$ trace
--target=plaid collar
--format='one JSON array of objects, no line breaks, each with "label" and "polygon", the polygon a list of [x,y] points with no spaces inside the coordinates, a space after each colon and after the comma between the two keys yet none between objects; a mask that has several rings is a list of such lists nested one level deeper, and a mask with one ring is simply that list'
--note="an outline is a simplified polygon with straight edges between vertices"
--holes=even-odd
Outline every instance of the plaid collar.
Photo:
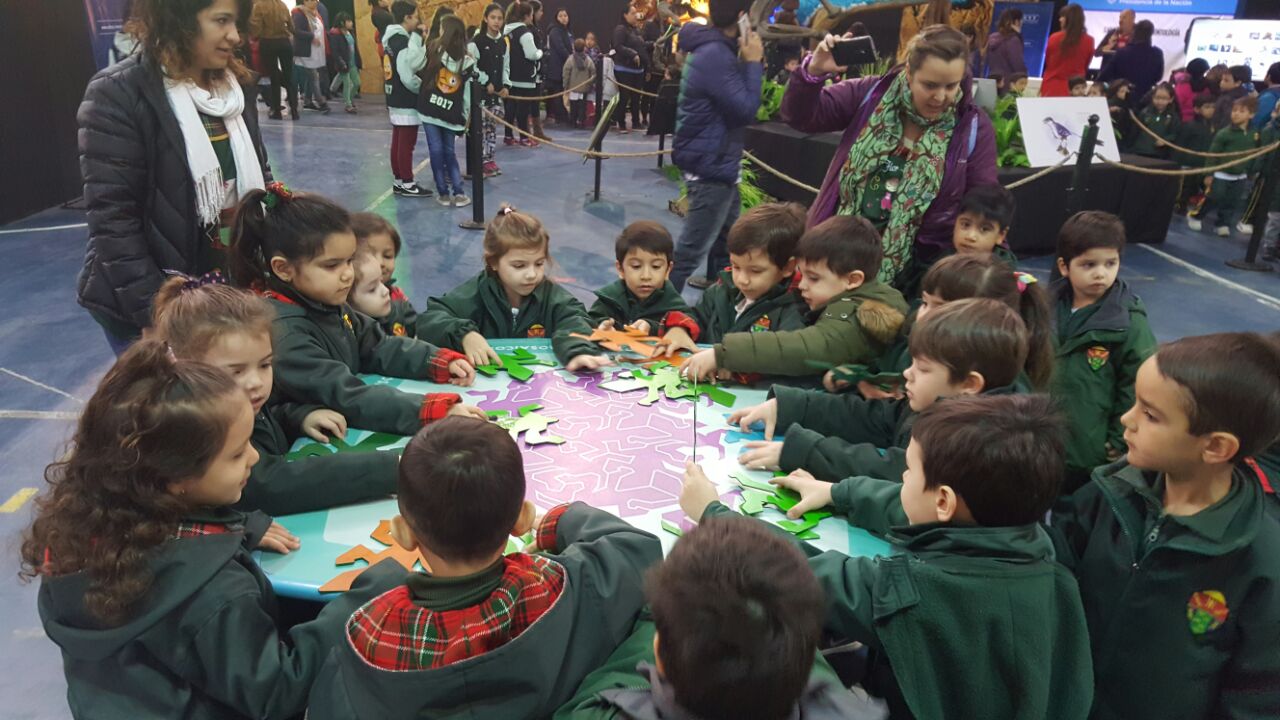
[{"label": "plaid collar", "polygon": [[243,530],[243,525],[237,524],[183,520],[178,523],[177,529],[173,537],[178,539],[227,534]]}]

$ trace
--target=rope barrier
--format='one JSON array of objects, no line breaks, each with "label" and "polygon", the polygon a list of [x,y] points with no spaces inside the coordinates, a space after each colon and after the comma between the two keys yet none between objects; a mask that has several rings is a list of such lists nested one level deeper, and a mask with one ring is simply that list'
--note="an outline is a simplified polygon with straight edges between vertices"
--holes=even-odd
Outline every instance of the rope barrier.
[{"label": "rope barrier", "polygon": [[573,87],[552,95],[527,97],[523,96],[509,95],[508,99],[519,101],[538,102],[555,99],[577,91],[589,85],[595,84],[595,77],[584,81]]},{"label": "rope barrier", "polygon": [[[1141,122],[1140,118],[1130,109],[1129,114],[1138,127],[1152,137],[1163,142],[1168,147],[1175,151],[1201,157],[1239,157],[1256,151],[1249,150],[1220,153],[1204,152],[1192,150],[1175,144],[1168,140],[1163,138]],[[1280,141],[1266,147],[1268,151],[1280,147]]]},{"label": "rope barrier", "polygon": [[582,157],[591,158],[638,158],[653,157],[670,154],[672,149],[639,152],[609,153],[577,148],[542,139],[516,126],[482,107],[481,111],[495,122],[523,136],[536,141],[541,145],[545,145],[561,151],[576,154]]},{"label": "rope barrier", "polygon": [[617,86],[623,89],[629,90],[635,93],[649,97],[658,98],[658,94],[630,86],[620,82],[615,79],[614,82]]},{"label": "rope barrier", "polygon": [[1046,176],[1055,170],[1063,166],[1074,158],[1077,153],[1073,152],[1057,163],[1047,167],[1027,177],[1004,186],[1008,190],[1015,189]]},{"label": "rope barrier", "polygon": [[1107,164],[1141,174],[1161,176],[1183,177],[1209,174],[1227,169],[1253,160],[1268,154],[1276,149],[1280,143],[1250,152],[1251,154],[1213,166],[1175,170],[1168,170],[1136,166],[1110,160],[1101,155],[1097,155]]},{"label": "rope barrier", "polygon": [[744,149],[743,154],[753,163],[757,165],[764,170],[774,175],[780,179],[815,195],[819,194],[819,188],[811,186],[797,179],[791,177],[762,161],[750,152]]}]

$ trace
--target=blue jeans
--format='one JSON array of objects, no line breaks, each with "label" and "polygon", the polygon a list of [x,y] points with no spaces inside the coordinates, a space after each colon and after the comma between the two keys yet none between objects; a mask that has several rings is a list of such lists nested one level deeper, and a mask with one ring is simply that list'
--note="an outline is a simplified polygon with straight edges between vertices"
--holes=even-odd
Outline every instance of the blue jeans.
[{"label": "blue jeans", "polygon": [[455,141],[459,133],[432,123],[424,123],[424,131],[428,144],[431,168],[439,197],[446,197],[464,194],[461,174],[455,150]]},{"label": "blue jeans", "polygon": [[719,271],[728,264],[727,235],[730,228],[737,220],[740,210],[740,199],[737,184],[700,180],[688,182],[688,207],[683,228],[675,247],[673,269],[669,278],[678,292],[682,291],[685,283],[705,260],[707,277],[714,279]]}]

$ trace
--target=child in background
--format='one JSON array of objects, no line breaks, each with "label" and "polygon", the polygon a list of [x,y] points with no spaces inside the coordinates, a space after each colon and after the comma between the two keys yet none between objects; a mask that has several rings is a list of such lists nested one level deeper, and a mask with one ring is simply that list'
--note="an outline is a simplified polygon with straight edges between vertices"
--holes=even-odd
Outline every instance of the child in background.
[{"label": "child in background", "polygon": [[653,615],[643,614],[629,637],[602,666],[586,677],[576,696],[558,711],[553,720],[616,720],[634,718],[755,718],[759,720],[786,720],[790,718],[856,718],[860,704],[840,683],[834,671],[817,651],[825,608],[824,596],[802,553],[763,524],[739,517],[711,517],[683,535],[665,560],[649,572],[645,594]]},{"label": "child in background", "polygon": [[1028,75],[1024,72],[1016,72],[1010,74],[999,81],[999,92],[1001,96],[1012,94],[1015,98],[1023,96],[1026,90],[1028,82]]},{"label": "child in background", "polygon": [[[491,3],[484,8],[484,26],[475,33],[468,52],[478,58],[477,68],[489,78],[481,102],[482,108],[502,119],[505,115],[503,98],[509,93],[505,71],[506,41],[502,34],[505,14],[501,4]],[[482,158],[484,178],[502,175],[500,167],[496,164],[496,121],[487,114],[481,112],[482,132]]]},{"label": "child in background", "polygon": [[[1278,182],[1271,197],[1260,197],[1258,201],[1265,204],[1268,209],[1266,223],[1260,249],[1260,256],[1263,261],[1273,262],[1280,261],[1280,182]],[[1260,135],[1260,146],[1266,146],[1280,141],[1280,102],[1273,109],[1268,123],[1263,126]],[[1280,153],[1273,153],[1258,160],[1259,175],[1257,181],[1259,194],[1265,186],[1268,177],[1280,172]]]},{"label": "child in background", "polygon": [[[1072,76],[1068,81],[1069,96],[1074,97],[1083,97],[1087,95],[1092,88],[1090,86],[1087,80],[1082,76]],[[1103,87],[1103,83],[1099,82],[1095,82],[1092,87]]]},{"label": "child in background", "polygon": [[[895,481],[902,474],[912,424],[919,413],[941,399],[967,395],[994,395],[1021,392],[1018,381],[1028,354],[1027,328],[1015,312],[1000,301],[974,298],[956,301],[929,312],[910,336],[912,365],[905,371],[905,398],[866,400],[853,393],[834,395],[818,390],[806,390],[774,385],[771,399],[754,407],[737,410],[728,419],[746,429],[758,422],[764,423],[766,441],[747,443],[738,461],[745,467],[789,471],[802,469],[823,480],[833,481],[852,476],[866,476]],[[775,431],[787,434],[783,442],[771,441]]]},{"label": "child in background", "polygon": [[442,205],[456,208],[469,205],[471,201],[465,194],[456,153],[456,141],[468,123],[471,86],[470,77],[475,74],[481,84],[488,84],[488,77],[476,68],[478,57],[469,53],[464,22],[457,15],[447,14],[440,21],[440,36],[427,47],[428,61],[416,106],[428,141],[437,200]]},{"label": "child in background", "polygon": [[1129,112],[1134,108],[1136,98],[1132,96],[1132,83],[1124,79],[1117,79],[1107,85],[1106,94],[1108,109],[1111,116],[1117,143],[1122,150],[1130,147],[1137,131]]},{"label": "child in background", "polygon": [[585,51],[589,57],[593,62],[601,56],[601,52],[596,37],[593,32],[588,31],[585,36],[584,41]]},{"label": "child in background", "polygon": [[[882,557],[852,557],[802,544],[827,599],[825,635],[860,642],[871,650],[865,684],[885,698],[894,717],[941,718],[1033,718],[1049,720],[1083,720],[1089,713],[1094,688],[1088,634],[1078,586],[1068,570],[1054,561],[1054,544],[1038,524],[1057,497],[1062,477],[1063,449],[1061,425],[1050,400],[1043,396],[961,397],[931,406],[915,421],[901,482],[850,477],[835,486],[797,473],[773,481],[801,495],[790,517],[830,505],[857,527],[884,534],[897,551]],[[689,516],[705,522],[733,512],[718,501],[717,490],[696,465],[688,464],[680,504]],[[1129,677],[1151,665],[1127,665]]]},{"label": "child in background", "polygon": [[574,128],[579,129],[586,127],[587,121],[586,109],[587,97],[594,91],[595,64],[585,51],[585,42],[581,39],[575,39],[573,47],[573,53],[566,59],[562,71],[564,86],[569,91],[568,96],[570,119]]},{"label": "child in background", "polygon": [[[1206,92],[1196,96],[1194,100],[1194,118],[1180,126],[1177,144],[1187,149],[1202,152],[1207,152],[1213,141],[1212,121],[1215,110],[1215,101],[1212,95]],[[1188,212],[1191,199],[1199,193],[1205,184],[1205,178],[1197,175],[1185,176],[1180,179],[1180,193],[1175,211]],[[1206,157],[1179,151],[1174,154],[1174,158],[1182,168],[1205,167]]]},{"label": "child in background", "polygon": [[696,322],[690,317],[690,308],[667,279],[671,269],[674,242],[668,230],[656,221],[638,221],[626,226],[615,242],[616,268],[620,279],[596,291],[597,300],[589,310],[589,320],[600,329],[620,329],[629,325],[645,333],[659,335],[676,326],[697,330]]},{"label": "child in background", "polygon": [[1090,84],[1085,92],[1085,96],[1090,97],[1105,97],[1107,88],[1106,83],[1100,81],[1096,81]]},{"label": "child in background", "polygon": [[359,89],[359,73],[362,66],[354,35],[354,22],[348,12],[339,12],[335,18],[334,26],[329,32],[331,62],[333,66],[333,79],[329,90],[335,95],[341,90],[343,95],[345,112],[353,114],[357,112],[354,101]]},{"label": "child in background", "polygon": [[1007,236],[1016,212],[1016,202],[1011,192],[996,184],[977,186],[971,189],[963,197],[953,230],[953,246],[958,254],[968,254],[993,255],[1007,264],[1011,270],[1017,267],[1016,258],[1007,246]]},{"label": "child in background", "polygon": [[413,337],[414,330],[401,321],[393,318],[393,304],[388,287],[382,282],[379,264],[367,245],[357,245],[356,251],[351,260],[353,279],[346,301],[353,309],[365,315],[379,325],[385,335],[399,337]]},{"label": "child in background", "polygon": [[1140,128],[1136,128],[1135,138],[1132,147],[1134,153],[1150,157],[1166,158],[1171,154],[1167,142],[1172,141],[1178,136],[1180,124],[1179,111],[1174,101],[1174,88],[1167,83],[1159,83],[1152,91],[1148,105],[1140,112],[1139,121],[1159,137],[1154,137]]},{"label": "child in background", "polygon": [[1252,70],[1247,64],[1229,67],[1226,72],[1222,73],[1219,83],[1219,91],[1215,104],[1214,127],[1215,133],[1224,129],[1230,128],[1236,124],[1233,115],[1233,108],[1236,101],[1246,98],[1250,94],[1245,84],[1251,82]]},{"label": "child in background", "polygon": [[350,591],[327,604],[314,621],[294,626],[286,635],[277,629],[276,602],[271,585],[251,554],[258,549],[285,554],[300,547],[296,537],[261,513],[242,514],[227,507],[238,502],[258,455],[251,442],[255,416],[245,393],[227,373],[202,363],[175,358],[163,341],[141,340],[122,354],[83,409],[69,453],[44,471],[50,487],[35,500],[35,518],[21,545],[22,578],[40,578],[39,611],[46,635],[61,648],[72,717],[157,717],[254,718],[295,716],[305,711],[308,691],[325,658],[339,640],[343,622],[353,609],[401,579],[404,570],[390,560],[363,573]]},{"label": "child in background", "polygon": [[1274,628],[1280,627],[1280,554],[1280,522],[1272,489],[1248,456],[1261,452],[1280,435],[1280,347],[1272,340],[1250,332],[1190,337],[1162,345],[1137,373],[1135,405],[1123,415],[1128,457],[1095,471],[1091,483],[1055,507],[1052,517],[1058,560],[1074,570],[1083,600],[1093,646],[1096,686],[1094,717],[1157,720],[1169,718],[1272,718],[1280,704],[1280,653],[1276,652]]},{"label": "child in background", "polygon": [[[402,247],[402,240],[396,228],[386,219],[374,213],[360,212],[351,214],[352,231],[356,236],[358,252],[365,249],[378,261],[381,283],[386,286],[391,306],[390,313],[379,321],[386,334],[415,337],[417,313],[405,294],[397,285],[393,276],[397,259]],[[375,286],[365,288],[377,294]],[[358,280],[351,293],[355,293],[360,281]],[[357,306],[361,312],[370,313]],[[357,275],[361,274],[356,266]]]},{"label": "child in background", "polygon": [[799,294],[809,308],[804,329],[763,333],[751,332],[729,333],[711,349],[699,351],[687,361],[681,370],[689,377],[700,379],[713,377],[719,369],[734,372],[805,376],[821,374],[821,368],[848,363],[864,363],[878,356],[897,333],[909,309],[900,292],[877,280],[884,254],[879,235],[867,219],[854,216],[834,216],[806,232],[797,245],[796,255],[800,270]]},{"label": "child in background", "polygon": [[[315,720],[361,717],[477,717],[510,718],[544,718],[571,697],[586,674],[598,667],[629,633],[643,605],[643,572],[663,558],[660,540],[625,521],[579,502],[557,506],[536,523],[534,506],[528,500],[521,451],[509,434],[495,425],[453,417],[423,429],[404,450],[396,496],[400,514],[391,520],[391,534],[402,547],[421,551],[430,573],[411,572],[402,584],[369,601],[350,615],[340,647],[330,655],[311,694],[309,716]],[[510,536],[522,535],[537,530],[531,551],[503,555]]]},{"label": "child in background", "polygon": [[[1202,227],[1202,220],[1213,213],[1215,232],[1219,237],[1229,237],[1237,211],[1244,212],[1248,193],[1248,175],[1255,161],[1244,161],[1213,173],[1204,181],[1205,201],[1197,213],[1188,215],[1188,226],[1193,230],[1200,231]],[[1256,109],[1257,101],[1255,97],[1245,96],[1235,101],[1230,107],[1230,125],[1218,131],[1215,135],[1209,151],[1213,153],[1237,153],[1258,148],[1259,133],[1248,129],[1248,125]],[[1245,235],[1252,234],[1252,227],[1244,224],[1247,219],[1242,217],[1240,223],[1236,225],[1237,231]],[[1217,107],[1222,107],[1220,98]]]},{"label": "child in background", "polygon": [[1193,89],[1190,74],[1182,69],[1172,74],[1171,79],[1177,108],[1179,112],[1179,120],[1183,123],[1191,122],[1195,115],[1195,93]]},{"label": "child in background", "polygon": [[388,26],[382,40],[385,83],[384,89],[392,130],[390,161],[393,177],[393,191],[397,196],[416,197],[430,197],[431,191],[419,187],[414,179],[413,154],[421,121],[417,111],[417,100],[422,81],[418,73],[425,67],[427,58],[416,4],[407,0],[396,0],[390,8],[394,24]]},{"label": "child in background", "polygon": [[[512,118],[519,129],[526,132],[531,131],[531,117],[538,117],[538,102],[522,99],[529,97],[536,97],[540,64],[544,51],[538,47],[536,39],[534,5],[526,0],[516,0],[507,7],[506,22],[503,31],[507,46],[507,51],[504,56],[504,77],[510,89],[510,96],[507,100],[507,117]],[[525,134],[515,140],[511,128],[506,128],[505,145],[521,145],[532,148],[538,147],[539,142]]]},{"label": "child in background", "polygon": [[251,293],[221,284],[175,277],[165,282],[153,299],[153,337],[166,343],[177,358],[203,362],[226,371],[244,392],[254,410],[252,445],[260,456],[235,507],[244,511],[258,510],[275,515],[288,515],[385,497],[394,492],[398,459],[395,453],[336,453],[290,461],[285,458],[294,442],[305,435],[323,444],[347,436],[347,421],[339,412],[316,406],[271,399],[274,379],[271,329],[275,314],[267,301]]},{"label": "child in background", "polygon": [[1056,264],[1059,275],[1049,286],[1055,307],[1054,321],[1057,340],[1057,358],[1051,393],[1064,409],[1070,430],[1067,449],[1066,493],[1072,492],[1086,482],[1094,468],[1119,457],[1126,452],[1121,416],[1133,405],[1133,381],[1143,361],[1154,351],[1156,345],[1142,301],[1118,275],[1125,238],[1125,227],[1118,217],[1101,211],[1083,211],[1069,218],[1059,232]]},{"label": "child in background", "polygon": [[353,427],[408,436],[423,424],[450,414],[484,415],[478,408],[462,405],[457,393],[430,393],[420,397],[383,385],[366,384],[356,375],[370,373],[468,385],[474,381],[474,368],[461,354],[410,338],[386,336],[376,322],[345,304],[354,279],[351,262],[357,246],[347,210],[317,195],[291,192],[276,182],[266,191],[253,191],[243,199],[237,213],[230,254],[233,279],[239,286],[264,292],[277,312],[273,330],[274,368],[284,395],[293,401],[319,405],[342,413]]},{"label": "child in background", "polygon": [[569,337],[572,332],[590,336],[592,328],[582,303],[546,276],[546,266],[550,261],[548,232],[537,218],[504,205],[487,226],[483,242],[485,268],[479,275],[440,297],[432,297],[418,319],[417,336],[460,351],[476,365],[500,361],[486,338],[551,338],[556,357],[571,371],[595,371],[611,363],[590,341]]}]

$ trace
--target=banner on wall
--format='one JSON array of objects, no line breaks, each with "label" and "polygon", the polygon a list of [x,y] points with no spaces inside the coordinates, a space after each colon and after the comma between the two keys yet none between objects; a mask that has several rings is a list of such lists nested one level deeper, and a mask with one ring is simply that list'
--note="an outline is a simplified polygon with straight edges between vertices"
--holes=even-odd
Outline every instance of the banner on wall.
[{"label": "banner on wall", "polygon": [[1245,65],[1251,68],[1255,81],[1264,77],[1271,64],[1280,62],[1280,20],[1252,20],[1200,19],[1193,23],[1189,36],[1187,53],[1191,57],[1202,57],[1212,66],[1217,64],[1234,65]]},{"label": "banner on wall", "polygon": [[1053,32],[1054,2],[996,2],[993,11],[991,32],[995,32],[1000,16],[1005,9],[1019,9],[1023,14],[1023,22],[1021,32],[1023,40],[1023,53],[1028,75],[1034,77],[1039,77],[1042,73],[1048,36]]},{"label": "banner on wall", "polygon": [[130,0],[84,0],[85,4],[93,56],[97,69],[103,69],[110,63],[110,53],[116,34],[122,30]]},{"label": "banner on wall", "polygon": [[1135,11],[1140,17],[1146,14],[1163,14],[1167,13],[1192,15],[1197,16],[1234,17],[1240,0],[1076,0],[1086,11],[1095,10],[1117,13],[1127,9]]},{"label": "banner on wall", "polygon": [[[1189,59],[1186,48],[1188,32],[1193,22],[1198,18],[1212,17],[1204,15],[1157,13],[1145,14],[1140,12],[1136,15],[1138,20],[1149,20],[1154,24],[1153,45],[1163,51],[1165,64],[1161,77],[1166,78],[1173,69],[1183,67]],[[1095,38],[1095,42],[1100,44],[1106,33],[1118,26],[1119,11],[1108,11],[1086,10],[1086,27],[1089,34]],[[1101,67],[1102,58],[1095,56],[1089,67],[1096,69]]]}]

